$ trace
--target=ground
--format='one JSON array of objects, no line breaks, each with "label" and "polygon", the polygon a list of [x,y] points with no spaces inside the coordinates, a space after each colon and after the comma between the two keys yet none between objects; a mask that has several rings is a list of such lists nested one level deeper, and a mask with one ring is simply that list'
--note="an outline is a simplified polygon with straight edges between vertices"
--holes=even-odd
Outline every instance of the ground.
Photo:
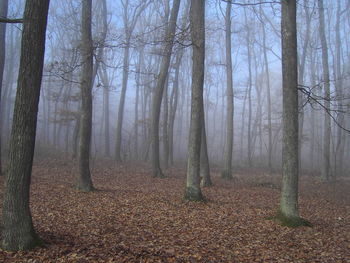
[{"label": "ground", "polygon": [[[275,214],[278,207],[280,187],[280,174],[270,175],[255,171],[236,172],[235,180],[227,181],[220,178],[219,170],[212,173],[214,186],[203,190],[207,202],[188,202],[183,199],[185,187],[185,170],[179,167],[168,170],[166,179],[153,178],[147,166],[133,165],[115,166],[112,162],[104,161],[94,162],[92,170],[94,184],[98,191],[87,193],[78,192],[73,186],[76,169],[71,162],[59,160],[35,161],[31,192],[31,208],[36,231],[44,241],[45,245],[30,251],[17,253],[0,250],[0,262],[23,262],[27,263],[60,262],[200,262],[350,262],[350,179],[341,179],[335,183],[327,184],[316,177],[306,176],[301,178],[300,201],[301,216],[311,221],[314,227],[287,228],[268,218]],[[3,192],[3,178],[0,184],[1,197]]]}]

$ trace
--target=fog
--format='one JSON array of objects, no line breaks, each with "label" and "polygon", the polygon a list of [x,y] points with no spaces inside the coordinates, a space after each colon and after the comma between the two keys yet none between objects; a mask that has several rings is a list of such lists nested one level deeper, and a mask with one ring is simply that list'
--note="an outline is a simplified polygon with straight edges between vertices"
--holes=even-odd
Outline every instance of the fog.
[{"label": "fog", "polygon": [[[93,21],[94,61],[95,72],[93,90],[93,127],[91,157],[114,159],[119,108],[123,81],[123,69],[127,72],[126,94],[121,137],[121,157],[124,162],[148,162],[150,158],[150,125],[152,96],[160,69],[161,53],[170,4],[164,0],[148,1],[117,1],[107,1],[107,32],[104,31],[102,7],[100,1],[93,1]],[[234,102],[233,163],[236,168],[253,167],[268,168],[269,128],[272,135],[272,163],[274,169],[280,169],[282,150],[282,85],[281,66],[280,5],[275,3],[258,5],[233,5],[231,17],[232,21],[232,49]],[[302,171],[318,174],[322,162],[324,127],[324,115],[331,114],[331,167],[333,174],[341,175],[349,173],[350,165],[347,161],[350,153],[349,126],[350,45],[348,36],[350,32],[350,9],[347,1],[324,1],[331,91],[330,109],[324,109],[322,57],[319,33],[319,23],[316,1],[298,1],[298,29],[299,85],[304,88],[304,93],[300,92],[300,142]],[[77,134],[80,112],[80,78],[82,66],[80,44],[80,1],[51,0],[46,42],[45,66],[39,108],[36,151],[37,156],[57,155],[76,156]],[[173,144],[170,148],[176,162],[186,162],[191,104],[191,45],[189,37],[188,4],[184,0],[180,8],[172,57],[161,108],[160,131],[160,147],[162,163],[171,142],[169,132],[171,120],[174,115]],[[206,50],[204,100],[209,159],[213,166],[222,167],[226,144],[227,94],[225,42],[225,2],[212,0],[206,3]],[[20,51],[21,25],[7,25],[6,56],[1,109],[3,155],[6,159],[14,103]],[[9,17],[18,17],[23,11],[23,0],[10,2]],[[178,90],[175,91],[176,59],[181,52],[178,69]],[[268,90],[271,95],[271,124],[269,127],[268,104]],[[125,48],[130,52],[125,59]],[[127,30],[130,34],[130,40],[126,36]]]}]

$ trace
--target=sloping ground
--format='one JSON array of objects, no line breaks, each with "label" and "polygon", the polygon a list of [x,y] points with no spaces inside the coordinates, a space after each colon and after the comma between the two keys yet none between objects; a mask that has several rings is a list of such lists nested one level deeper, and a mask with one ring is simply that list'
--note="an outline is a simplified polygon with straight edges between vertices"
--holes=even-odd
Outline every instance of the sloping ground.
[{"label": "sloping ground", "polygon": [[[260,174],[238,174],[236,180],[229,182],[221,180],[217,174],[213,174],[214,187],[203,189],[208,201],[203,203],[190,203],[182,200],[185,182],[185,172],[179,168],[167,171],[169,177],[165,179],[153,179],[145,167],[132,165],[114,167],[111,163],[103,162],[93,169],[94,182],[99,191],[88,193],[78,192],[72,188],[75,171],[71,164],[59,161],[37,163],[34,168],[32,187],[32,212],[36,230],[45,242],[45,246],[28,252],[7,252],[0,250],[0,262],[119,262],[350,262],[350,180],[344,180],[328,185],[313,178],[303,178],[301,185],[300,212],[302,216],[314,224],[313,228],[303,227],[293,229],[281,226],[275,222],[266,218],[273,215],[278,205],[279,197],[279,178]],[[1,180],[1,193],[3,188]]]}]

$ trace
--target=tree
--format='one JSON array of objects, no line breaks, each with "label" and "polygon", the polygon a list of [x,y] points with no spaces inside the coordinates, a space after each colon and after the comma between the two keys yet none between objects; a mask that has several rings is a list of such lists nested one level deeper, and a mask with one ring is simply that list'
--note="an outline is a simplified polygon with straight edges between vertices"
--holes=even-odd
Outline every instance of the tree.
[{"label": "tree", "polygon": [[[319,33],[321,42],[322,56],[322,62],[324,90],[324,98],[325,102],[324,105],[325,109],[330,110],[330,86],[329,71],[328,58],[327,43],[325,33],[325,29],[323,0],[318,0],[319,18]],[[331,130],[330,115],[325,111],[324,120],[324,124],[323,147],[323,155],[322,168],[321,172],[323,180],[329,180],[330,174],[330,136]]]},{"label": "tree", "polygon": [[129,0],[124,0],[120,2],[123,4],[123,19],[124,27],[125,43],[123,58],[123,69],[122,86],[119,103],[118,112],[117,126],[116,131],[115,159],[118,163],[122,162],[121,154],[122,136],[122,130],[124,115],[124,108],[127,88],[128,84],[129,70],[129,57],[131,42],[131,38],[138,19],[143,11],[148,5],[151,2],[147,1],[141,1],[135,8],[131,14],[129,12]]},{"label": "tree", "polygon": [[296,0],[282,0],[282,19],[281,23],[282,41],[282,53],[283,97],[283,131],[282,154],[282,174],[283,172],[281,199],[280,204],[280,209],[278,217],[284,224],[295,226],[300,225],[305,225],[307,222],[299,217],[298,204],[298,175],[299,171],[298,160],[299,157],[298,152],[298,83],[297,60],[296,8]]},{"label": "tree", "polygon": [[226,179],[232,179],[232,162],[233,140],[233,128],[234,106],[233,81],[232,76],[232,71],[231,36],[231,14],[232,4],[228,0],[226,8],[225,25],[226,61],[227,88],[226,94],[227,98],[227,124],[226,137],[227,137],[226,141],[225,164],[224,170],[222,173],[222,177]]},{"label": "tree", "polygon": [[209,160],[207,146],[206,131],[205,122],[204,111],[203,109],[202,120],[202,127],[201,142],[200,161],[200,168],[201,186],[206,187],[212,186],[213,185],[210,174],[210,165]]},{"label": "tree", "polygon": [[81,114],[79,134],[79,152],[78,156],[79,168],[79,174],[76,187],[80,190],[85,191],[93,191],[93,186],[91,178],[90,165],[90,151],[92,127],[92,107],[93,65],[93,49],[91,31],[91,16],[92,0],[82,0],[82,37],[81,41],[83,66],[82,66],[81,89],[81,96],[82,100],[81,109]]},{"label": "tree", "polygon": [[[262,23],[263,44],[263,51],[264,61],[266,80],[266,88],[267,110],[268,130],[268,160],[268,166],[270,173],[272,170],[272,135],[271,106],[271,97],[270,74],[269,65],[267,55],[266,34],[266,28],[265,23]],[[261,5],[260,8],[260,14],[263,15],[263,11]]]},{"label": "tree", "polygon": [[203,92],[204,76],[205,44],[205,1],[201,0],[191,0],[190,17],[190,25],[192,45],[193,52],[192,59],[193,63],[192,64],[191,109],[190,129],[189,136],[187,168],[187,177],[186,184],[185,199],[193,201],[198,201],[203,200],[203,197],[200,186],[200,157],[201,145],[202,127],[203,123],[202,119],[204,114],[203,107]]},{"label": "tree", "polygon": [[43,68],[45,48],[45,38],[49,0],[35,1],[37,0],[27,0],[25,5],[23,30],[22,32],[21,53],[19,75],[17,85],[17,89],[11,134],[10,145],[8,169],[5,181],[5,187],[3,209],[3,222],[2,245],[3,249],[15,251],[29,249],[39,244],[39,238],[35,232],[33,225],[29,204],[29,193],[34,152],[38,109]]},{"label": "tree", "polygon": [[[1,101],[2,87],[4,70],[5,58],[5,49],[6,29],[6,23],[1,23],[0,26],[0,105],[1,105]],[[2,0],[0,4],[0,17],[7,17],[8,5],[8,0]],[[2,147],[1,143],[2,145],[1,135],[0,136],[0,177],[2,174],[2,163],[1,159],[2,155],[1,153]],[[0,114],[0,134],[3,134],[2,133],[2,125],[1,112]],[[1,106],[0,107],[1,110]]]},{"label": "tree", "polygon": [[164,88],[166,83],[173,45],[176,29],[176,23],[180,4],[180,0],[174,0],[169,22],[168,26],[167,26],[161,64],[155,91],[154,91],[153,95],[152,106],[152,121],[151,125],[152,147],[152,172],[154,177],[164,177],[163,173],[160,168],[159,151],[159,122],[161,105]]}]

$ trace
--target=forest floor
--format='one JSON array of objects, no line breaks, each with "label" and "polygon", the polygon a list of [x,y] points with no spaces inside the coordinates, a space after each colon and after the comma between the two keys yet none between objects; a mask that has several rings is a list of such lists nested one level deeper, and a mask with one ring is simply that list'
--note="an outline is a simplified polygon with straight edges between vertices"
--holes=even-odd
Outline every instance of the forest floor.
[{"label": "forest floor", "polygon": [[[12,252],[0,251],[0,262],[21,262],[30,263],[53,262],[193,262],[350,262],[350,178],[327,184],[315,177],[307,176],[302,177],[300,186],[300,215],[312,222],[313,227],[287,228],[268,218],[275,214],[280,196],[280,175],[268,175],[258,171],[238,172],[234,181],[225,181],[219,178],[219,173],[212,172],[214,186],[202,190],[208,200],[204,202],[188,202],[183,200],[185,181],[185,170],[181,168],[170,169],[165,173],[169,176],[165,179],[151,178],[148,167],[135,165],[116,166],[106,160],[93,165],[93,181],[98,191],[87,193],[78,192],[72,186],[76,172],[72,163],[66,161],[52,160],[36,162],[34,166],[31,191],[31,210],[36,231],[44,241],[44,245],[30,251]],[[3,179],[0,179],[1,197],[3,193]]]}]

